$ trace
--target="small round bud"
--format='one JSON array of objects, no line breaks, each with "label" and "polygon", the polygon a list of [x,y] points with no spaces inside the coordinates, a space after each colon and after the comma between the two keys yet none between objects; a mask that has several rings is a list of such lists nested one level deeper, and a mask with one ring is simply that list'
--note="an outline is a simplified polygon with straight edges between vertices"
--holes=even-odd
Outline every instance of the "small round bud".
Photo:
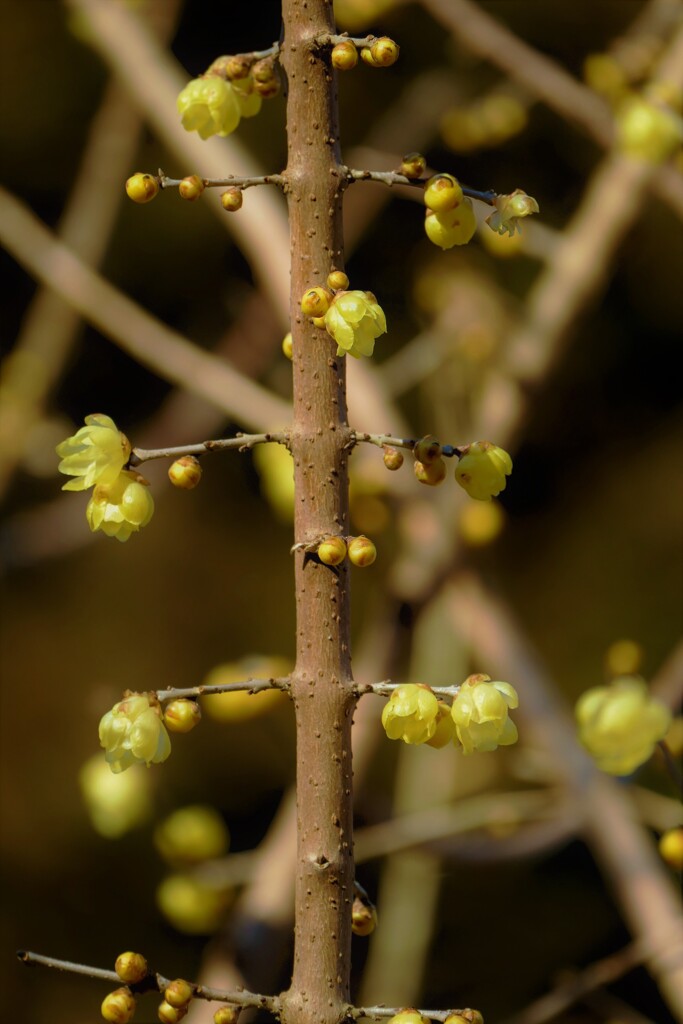
[{"label": "small round bud", "polygon": [[384,446],[384,453],[383,460],[386,468],[391,471],[395,471],[401,468],[404,461],[404,457],[401,451],[390,446]]},{"label": "small round bud", "polygon": [[388,1024],[430,1024],[429,1018],[423,1015],[416,1009],[409,1008],[403,1010],[389,1019]]},{"label": "small round bud", "polygon": [[248,77],[251,67],[251,61],[247,57],[239,55],[235,55],[229,57],[225,62],[223,66],[224,73],[229,80],[239,80]]},{"label": "small round bud", "polygon": [[158,1020],[163,1024],[177,1024],[187,1015],[187,1007],[175,1007],[165,1000],[158,1006]]},{"label": "small round bud", "polygon": [[181,698],[173,701],[168,704],[164,712],[163,719],[166,728],[171,732],[184,734],[189,732],[201,721],[201,709],[196,701]]},{"label": "small round bud", "polygon": [[168,475],[171,482],[174,486],[183,489],[193,489],[200,483],[202,476],[202,469],[198,459],[193,456],[183,456],[172,463],[168,471]]},{"label": "small round bud", "polygon": [[126,193],[130,199],[139,204],[143,204],[148,202],[155,198],[159,191],[160,186],[156,178],[147,173],[138,172],[127,179],[125,185]]},{"label": "small round bud", "polygon": [[282,350],[284,354],[287,358],[291,360],[293,356],[293,344],[292,333],[288,332],[283,339],[282,344]]},{"label": "small round bud", "polygon": [[675,828],[667,831],[660,837],[659,844],[659,851],[662,858],[670,867],[679,872],[683,871],[683,828]]},{"label": "small round bud", "polygon": [[392,65],[398,60],[400,49],[394,40],[388,37],[380,37],[370,46],[370,51],[375,67],[387,67]]},{"label": "small round bud", "polygon": [[427,207],[435,213],[441,213],[455,208],[461,201],[463,197],[462,189],[457,179],[449,174],[438,174],[429,179],[425,187],[424,196],[424,201]]},{"label": "small round bud", "polygon": [[318,545],[317,553],[320,561],[327,565],[334,566],[341,564],[345,559],[347,552],[346,544],[343,538],[338,536],[329,536]]},{"label": "small round bud", "polygon": [[225,1005],[216,1010],[214,1014],[214,1024],[237,1024],[240,1012],[239,1008],[235,1006]]},{"label": "small round bud", "polygon": [[280,90],[280,84],[279,79],[274,78],[266,82],[261,82],[253,81],[254,91],[262,98],[268,99],[272,98],[278,94]]},{"label": "small round bud", "polygon": [[200,176],[195,174],[185,177],[178,185],[180,197],[188,201],[194,201],[200,197],[205,188],[204,182]]},{"label": "small round bud", "polygon": [[327,287],[333,291],[348,289],[350,281],[347,275],[342,271],[335,271],[331,272],[327,279]]},{"label": "small round bud", "polygon": [[318,318],[325,314],[329,308],[333,296],[328,290],[317,286],[306,291],[303,296],[301,302],[301,310],[305,315]]},{"label": "small round bud", "polygon": [[354,43],[350,40],[345,40],[338,43],[332,48],[331,55],[331,60],[332,66],[341,71],[345,71],[353,69],[358,64],[358,52]]},{"label": "small round bud", "polygon": [[432,435],[426,435],[415,444],[414,453],[416,460],[426,465],[430,465],[436,461],[441,455],[441,446],[438,440]]},{"label": "small round bud", "polygon": [[477,1010],[467,1008],[451,1013],[446,1019],[445,1024],[484,1024],[484,1019],[482,1014]]},{"label": "small round bud", "polygon": [[141,954],[129,951],[121,954],[117,957],[115,964],[115,970],[120,979],[129,984],[134,984],[139,982],[148,974],[148,968],[146,960]]},{"label": "small round bud", "polygon": [[175,1008],[181,1008],[187,1006],[193,997],[194,991],[192,986],[185,979],[176,979],[167,986],[164,992],[165,1001]]},{"label": "small round bud", "polygon": [[375,68],[381,66],[376,63],[371,51],[371,48],[366,46],[361,48],[360,53],[361,60],[369,66]]},{"label": "small round bud", "polygon": [[136,1006],[136,1001],[129,989],[126,987],[121,987],[108,994],[104,999],[101,1005],[101,1012],[103,1019],[111,1024],[128,1024],[134,1014]]},{"label": "small round bud", "polygon": [[419,461],[414,462],[414,470],[417,480],[422,483],[429,486],[436,486],[442,483],[446,476],[446,465],[444,459],[440,457],[427,465]]},{"label": "small round bud", "polygon": [[426,159],[423,155],[417,152],[412,152],[403,156],[399,172],[409,179],[419,179],[425,172],[427,164]]},{"label": "small round bud", "polygon": [[276,75],[274,60],[271,56],[255,62],[251,68],[251,72],[254,82],[270,82]]},{"label": "small round bud", "polygon": [[348,547],[348,556],[350,561],[358,567],[367,567],[375,562],[377,555],[377,551],[373,542],[363,534],[351,540]]},{"label": "small round bud", "polygon": [[375,907],[371,903],[356,896],[352,906],[352,930],[354,934],[361,936],[366,936],[372,933],[375,929],[377,925],[377,915]]},{"label": "small round bud", "polygon": [[231,187],[221,194],[221,204],[224,210],[228,212],[236,212],[243,206],[243,190],[236,187]]}]

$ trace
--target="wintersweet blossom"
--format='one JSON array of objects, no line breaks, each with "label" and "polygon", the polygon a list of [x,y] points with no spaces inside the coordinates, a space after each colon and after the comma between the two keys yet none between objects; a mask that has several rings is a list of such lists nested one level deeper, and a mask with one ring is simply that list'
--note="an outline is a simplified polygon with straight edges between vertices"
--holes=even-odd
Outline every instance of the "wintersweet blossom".
[{"label": "wintersweet blossom", "polygon": [[59,444],[55,450],[61,459],[58,469],[63,474],[76,477],[63,485],[63,490],[81,491],[99,483],[107,485],[114,482],[128,460],[131,452],[131,444],[110,417],[102,414],[94,414],[85,417],[85,426],[81,427],[75,434]]},{"label": "wintersweet blossom", "polygon": [[506,476],[512,472],[512,461],[510,455],[503,449],[487,441],[473,443],[464,447],[455,472],[455,479],[467,492],[474,499],[486,501],[499,494],[506,487]]},{"label": "wintersweet blossom", "polygon": [[665,705],[652,698],[644,681],[636,677],[620,677],[609,685],[591,688],[580,697],[575,708],[580,741],[592,756],[601,770],[612,775],[628,775],[650,758],[656,745],[665,735],[671,722],[671,713]]},{"label": "wintersweet blossom", "polygon": [[514,745],[518,736],[516,726],[508,716],[508,709],[518,707],[518,696],[515,690],[509,683],[491,680],[487,675],[477,674],[466,678],[453,702],[451,711],[458,739],[466,755],[478,751],[494,751],[498,746]]},{"label": "wintersweet blossom", "polygon": [[324,316],[324,323],[328,332],[337,343],[337,355],[349,354],[357,358],[362,355],[371,356],[374,350],[375,339],[387,330],[385,314],[372,293],[356,290],[338,292]]},{"label": "wintersweet blossom", "polygon": [[131,471],[122,471],[111,484],[97,484],[86,509],[86,518],[92,531],[101,530],[105,535],[113,537],[122,542],[126,541],[132,533],[147,525],[152,517],[154,509],[154,502],[148,486],[140,475]]},{"label": "wintersweet blossom", "polygon": [[468,243],[474,235],[476,230],[476,219],[470,198],[466,197],[455,208],[442,212],[429,212],[425,219],[425,230],[430,241],[444,250],[449,249],[456,245],[463,245]]},{"label": "wintersweet blossom", "polygon": [[444,702],[439,701],[436,722],[436,729],[432,737],[426,740],[427,745],[439,749],[443,748],[453,740],[455,731],[455,726],[451,712],[451,707]]},{"label": "wintersweet blossom", "polygon": [[100,744],[105,750],[105,759],[114,773],[121,772],[135,763],[160,763],[167,759],[171,751],[170,739],[162,721],[161,710],[145,693],[131,693],[103,716],[99,725]]},{"label": "wintersweet blossom", "polygon": [[202,139],[207,139],[213,135],[226,136],[232,133],[238,127],[241,117],[250,115],[243,113],[243,104],[232,84],[222,77],[212,76],[194,79],[182,90],[177,99],[177,108],[180,113],[183,127],[188,131],[197,131]]},{"label": "wintersweet blossom", "polygon": [[382,711],[382,723],[389,739],[400,739],[409,744],[419,744],[424,743],[433,737],[437,729],[437,721],[439,713],[439,705],[436,697],[428,686],[414,684],[405,684],[395,689]]},{"label": "wintersweet blossom", "polygon": [[522,190],[518,189],[507,195],[498,195],[494,201],[495,211],[485,220],[490,228],[502,235],[506,232],[511,236],[515,234],[516,230],[521,233],[521,228],[519,221],[523,218],[539,212],[539,206],[537,201]]}]

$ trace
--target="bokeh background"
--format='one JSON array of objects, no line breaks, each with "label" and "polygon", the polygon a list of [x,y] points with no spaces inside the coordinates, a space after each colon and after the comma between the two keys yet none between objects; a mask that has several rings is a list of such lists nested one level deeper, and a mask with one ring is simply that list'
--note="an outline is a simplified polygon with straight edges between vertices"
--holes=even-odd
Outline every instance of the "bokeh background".
[{"label": "bokeh background", "polygon": [[[681,613],[680,347],[683,185],[677,160],[649,172],[650,186],[622,197],[627,217],[596,201],[600,176],[611,172],[612,198],[628,181],[609,154],[613,110],[624,88],[643,89],[681,26],[678,0],[598,0],[589,7],[564,0],[497,0],[473,5],[345,0],[337,5],[341,27],[389,34],[402,45],[399,63],[383,72],[360,66],[339,82],[342,146],[350,166],[392,169],[412,149],[475,188],[530,192],[542,211],[518,241],[504,244],[483,225],[471,244],[442,254],[427,241],[416,197],[371,184],[355,184],[346,197],[351,286],[375,291],[390,321],[371,365],[351,367],[351,422],[360,429],[464,443],[483,425],[513,454],[515,471],[495,506],[469,504],[451,477],[435,492],[414,482],[410,464],[390,475],[376,449],[353,453],[353,529],[371,534],[381,552],[373,569],[353,575],[355,664],[358,677],[454,684],[476,669],[509,679],[523,696],[534,674],[517,748],[464,761],[452,751],[398,749],[381,734],[379,698],[359,714],[358,829],[413,815],[404,828],[368,833],[359,877],[387,923],[370,940],[354,939],[354,986],[361,1004],[481,1007],[488,1022],[505,1021],[558,983],[563,971],[581,970],[640,935],[624,905],[619,863],[582,819],[581,786],[603,786],[570,748],[571,726],[564,712],[584,690],[626,670],[656,681],[662,699],[675,706],[681,685],[672,661]],[[97,722],[124,690],[198,685],[220,665],[229,673],[287,671],[294,634],[287,460],[226,453],[205,460],[203,484],[191,494],[171,488],[164,463],[148,464],[157,510],[150,526],[124,546],[87,531],[83,496],[61,493],[53,447],[94,411],[107,412],[137,445],[170,445],[229,435],[251,423],[170,382],[164,349],[149,349],[145,366],[94,328],[46,303],[39,283],[2,251],[3,412],[0,416],[2,607],[2,992],[15,1024],[70,1024],[98,1019],[103,983],[18,965],[12,951],[21,947],[106,967],[122,949],[140,949],[168,976],[198,977],[207,968],[207,942],[215,970],[271,992],[286,985],[290,949],[286,826],[257,885],[224,893],[220,928],[178,929],[160,911],[155,892],[170,868],[154,844],[155,829],[175,808],[198,804],[215,807],[237,853],[258,849],[293,781],[293,723],[287,701],[206,715],[200,730],[177,740],[166,765],[139,773],[125,807],[147,798],[137,823],[113,839],[94,828],[78,775],[97,750]],[[122,182],[136,169],[179,176],[205,170],[161,132],[157,118],[175,123],[174,93],[160,76],[168,56],[185,80],[202,72],[218,54],[264,48],[280,34],[279,3],[209,6],[197,0],[101,3],[4,0],[0,53],[3,184],[53,231],[69,229],[69,243],[111,283],[162,321],[285,400],[290,395],[290,365],[281,352],[287,255],[279,193],[266,208],[250,189],[241,214],[219,214],[206,197],[191,205],[170,192],[144,208],[126,201]],[[674,876],[656,860],[655,837],[679,821],[674,787],[656,758],[633,779],[599,791],[614,812],[627,851],[636,829],[654,885],[673,895]],[[560,1021],[673,1020],[645,968],[635,966],[614,984],[560,1014]],[[245,154],[206,144],[227,174],[240,172],[242,159],[271,172],[285,163],[285,102],[281,94],[238,129]],[[564,77],[524,80],[535,71],[514,48],[515,37],[555,64]],[[145,23],[152,59],[132,84],[125,57]],[[481,13],[513,35],[484,57],[477,30]],[[120,34],[98,19],[101,8],[115,8],[138,28]],[[611,54],[606,75],[585,82],[585,59],[595,53]],[[248,882],[257,860],[233,860],[233,877]],[[583,81],[578,104],[560,86]],[[139,1020],[155,1018],[153,999],[140,1006]],[[241,216],[249,244],[231,232]]]}]

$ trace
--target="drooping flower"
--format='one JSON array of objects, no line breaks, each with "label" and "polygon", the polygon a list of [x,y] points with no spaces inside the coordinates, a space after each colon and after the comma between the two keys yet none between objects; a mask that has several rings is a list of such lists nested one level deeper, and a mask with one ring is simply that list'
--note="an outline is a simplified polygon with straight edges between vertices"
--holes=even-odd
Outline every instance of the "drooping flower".
[{"label": "drooping flower", "polygon": [[485,220],[490,228],[500,234],[507,233],[512,236],[516,230],[521,233],[520,219],[539,212],[538,202],[521,189],[517,189],[509,195],[498,195],[494,201],[495,211]]},{"label": "drooping flower", "polygon": [[385,314],[372,293],[358,290],[337,292],[324,316],[324,323],[328,332],[337,344],[337,355],[349,354],[357,358],[362,355],[371,356],[374,350],[375,339],[387,331]]},{"label": "drooping flower", "polygon": [[99,725],[100,744],[105,750],[105,758],[114,773],[118,773],[136,763],[150,764],[163,762],[169,755],[171,750],[170,738],[163,724],[160,706],[151,703],[147,694],[133,693],[116,704],[102,718]]},{"label": "drooping flower", "polygon": [[510,455],[503,449],[487,441],[473,443],[462,448],[463,454],[460,458],[455,473],[456,480],[472,498],[486,501],[499,494],[506,487],[506,476],[512,472],[512,461]]},{"label": "drooping flower", "polygon": [[193,79],[180,93],[177,100],[177,108],[180,113],[183,127],[188,131],[197,131],[203,140],[215,135],[225,137],[230,134],[238,127],[243,111],[239,96],[231,83],[220,77],[212,75],[208,77]]},{"label": "drooping flower", "polygon": [[436,722],[436,729],[433,736],[426,741],[427,745],[439,749],[449,744],[454,739],[455,726],[451,712],[451,707],[444,702],[439,701]]},{"label": "drooping flower", "polygon": [[94,414],[85,417],[85,426],[81,427],[75,434],[59,444],[55,450],[61,459],[58,469],[61,473],[76,477],[63,485],[63,490],[81,491],[100,483],[106,485],[114,482],[128,460],[131,452],[131,444],[110,417],[102,414]]},{"label": "drooping flower", "polygon": [[489,676],[478,674],[466,678],[453,702],[451,712],[456,729],[456,733],[465,754],[470,754],[476,751],[493,751],[500,745],[504,746],[514,744],[518,736],[516,726],[508,716],[508,709],[518,707],[518,696],[515,690],[509,683],[491,680]]},{"label": "drooping flower", "polygon": [[154,512],[154,502],[148,486],[136,472],[122,470],[112,484],[98,484],[95,488],[86,510],[86,517],[92,532],[100,530],[105,534],[122,542],[126,541],[132,534],[148,524]]},{"label": "drooping flower", "polygon": [[428,686],[414,684],[405,684],[395,689],[382,711],[382,723],[389,739],[400,739],[409,744],[421,744],[432,738],[436,732],[439,709],[437,698]]},{"label": "drooping flower", "polygon": [[651,697],[644,680],[634,677],[620,677],[609,685],[591,688],[580,697],[575,708],[580,741],[592,756],[601,770],[612,775],[628,775],[650,758],[656,745],[665,735],[671,722],[671,713],[665,705]]}]

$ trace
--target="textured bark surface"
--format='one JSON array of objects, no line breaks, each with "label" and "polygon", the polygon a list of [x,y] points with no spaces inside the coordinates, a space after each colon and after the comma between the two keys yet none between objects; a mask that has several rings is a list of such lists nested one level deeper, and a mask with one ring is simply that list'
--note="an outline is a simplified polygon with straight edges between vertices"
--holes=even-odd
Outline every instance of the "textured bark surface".
[{"label": "textured bark surface", "polygon": [[[295,556],[297,627],[297,664],[291,680],[297,727],[297,814],[298,828],[295,945],[292,984],[282,1003],[285,1024],[333,1023],[341,1018],[349,998],[351,907],[353,896],[351,723],[354,704],[349,649],[349,587],[347,563],[333,569],[300,551]],[[336,357],[336,346],[325,331],[315,327],[300,313],[300,298],[312,285],[323,285],[330,270],[343,268],[339,142],[335,77],[328,58],[315,44],[316,37],[334,30],[331,0],[287,0],[283,3],[284,37],[282,61],[287,77],[288,164],[286,170],[292,249],[291,325],[293,337],[294,416],[292,435],[295,481],[295,542],[311,543],[328,534],[348,535],[347,423],[344,359]]]}]

